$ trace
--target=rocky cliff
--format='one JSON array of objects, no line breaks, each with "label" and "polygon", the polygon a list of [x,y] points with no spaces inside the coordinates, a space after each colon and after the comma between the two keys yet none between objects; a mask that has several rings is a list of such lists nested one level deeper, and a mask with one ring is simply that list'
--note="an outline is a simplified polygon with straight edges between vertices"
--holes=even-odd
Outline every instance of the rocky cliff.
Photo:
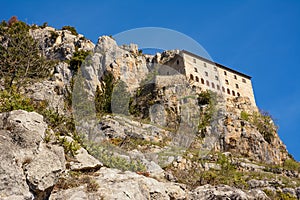
[{"label": "rocky cliff", "polygon": [[[288,153],[277,133],[277,128],[270,116],[253,107],[247,98],[241,97],[226,99],[219,94],[208,92],[200,92],[191,87],[183,75],[165,65],[168,58],[176,55],[176,51],[167,51],[156,56],[144,55],[134,44],[118,46],[112,37],[101,36],[96,45],[82,36],[66,30],[59,30],[49,27],[30,29],[30,33],[39,43],[41,51],[50,59],[56,58],[57,62],[49,78],[37,80],[21,88],[21,95],[14,98],[23,100],[15,102],[21,106],[10,105],[3,93],[0,106],[9,109],[0,114],[0,149],[1,153],[0,178],[0,199],[300,199],[300,166]],[[74,69],[74,62],[79,60],[81,65]],[[86,54],[78,52],[90,52]]]}]

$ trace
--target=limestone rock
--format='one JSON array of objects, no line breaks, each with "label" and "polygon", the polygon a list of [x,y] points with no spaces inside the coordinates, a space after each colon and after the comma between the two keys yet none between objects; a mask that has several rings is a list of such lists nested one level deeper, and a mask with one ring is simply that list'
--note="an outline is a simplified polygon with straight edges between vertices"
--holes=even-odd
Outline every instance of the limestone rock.
[{"label": "limestone rock", "polygon": [[24,168],[25,175],[31,189],[34,192],[37,199],[43,199],[47,197],[50,193],[53,187],[57,181],[60,175],[65,169],[65,164],[64,151],[63,147],[55,146],[48,146],[42,143],[37,150],[37,154],[33,157],[32,161],[25,165]]},{"label": "limestone rock", "polygon": [[79,187],[71,189],[65,190],[60,191],[56,193],[53,193],[50,197],[51,200],[66,199],[74,199],[76,194],[78,195],[78,199],[108,199],[106,200],[115,199],[141,199],[139,200],[148,199],[158,200],[181,199],[185,199],[186,193],[180,186],[174,183],[168,183],[158,182],[157,180],[147,177],[131,172],[122,172],[116,169],[102,168],[97,172],[97,176],[93,176],[94,179],[99,186],[98,190],[91,193],[86,192],[85,187]]},{"label": "limestone rock", "polygon": [[75,171],[88,170],[96,170],[103,166],[103,165],[100,161],[96,159],[92,156],[88,154],[88,153],[84,148],[80,148],[76,153],[76,154],[74,158],[75,160],[70,163],[70,169]]},{"label": "limestone rock", "polygon": [[65,167],[64,148],[53,145],[47,145],[43,143],[43,139],[47,125],[43,120],[42,116],[34,112],[28,112],[21,110],[16,110],[9,112],[0,114],[0,157],[1,161],[0,168],[0,199],[32,199],[33,195],[37,199],[43,199],[48,196],[57,180],[60,173],[64,171]]},{"label": "limestone rock", "polygon": [[265,194],[264,192],[260,191],[250,191],[247,193],[239,189],[235,188],[225,185],[211,186],[213,185],[206,185],[198,187],[190,193],[190,199],[196,200],[217,199],[222,199],[243,200],[254,200],[258,199],[265,200],[269,200],[269,199]]},{"label": "limestone rock", "polygon": [[49,58],[52,58],[62,60],[70,60],[73,55],[73,53],[77,50],[93,51],[95,45],[89,40],[88,40],[82,36],[84,35],[77,34],[79,35],[73,35],[70,31],[66,30],[57,30],[51,27],[44,27],[46,28],[42,28],[32,29],[31,28],[30,33],[36,41],[37,40],[40,44],[40,48],[43,49],[44,54]]},{"label": "limestone rock", "polygon": [[100,81],[103,77],[105,71],[110,71],[113,75],[116,80],[121,80],[125,82],[128,87],[128,91],[132,92],[138,87],[140,82],[147,76],[148,70],[145,56],[140,56],[136,54],[137,48],[135,45],[131,45],[129,48],[125,46],[121,47],[118,46],[115,40],[108,36],[102,36],[101,38],[100,36],[96,45],[94,53],[91,59],[92,63],[82,67],[82,73],[87,80],[88,90],[95,91],[97,85],[100,85]]}]

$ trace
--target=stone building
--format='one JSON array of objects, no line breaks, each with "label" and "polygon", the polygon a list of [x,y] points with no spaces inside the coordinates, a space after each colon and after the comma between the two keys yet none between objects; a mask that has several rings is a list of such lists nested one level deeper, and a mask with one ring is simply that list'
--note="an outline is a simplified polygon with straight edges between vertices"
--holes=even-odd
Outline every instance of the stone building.
[{"label": "stone building", "polygon": [[170,59],[166,62],[164,64],[174,69],[178,72],[186,76],[189,81],[195,89],[203,91],[204,90],[210,90],[218,93],[222,95],[227,98],[242,97],[248,97],[253,106],[256,106],[254,94],[251,81],[251,77],[247,75],[202,57],[194,54],[185,50],[183,50],[175,54],[173,58]]}]

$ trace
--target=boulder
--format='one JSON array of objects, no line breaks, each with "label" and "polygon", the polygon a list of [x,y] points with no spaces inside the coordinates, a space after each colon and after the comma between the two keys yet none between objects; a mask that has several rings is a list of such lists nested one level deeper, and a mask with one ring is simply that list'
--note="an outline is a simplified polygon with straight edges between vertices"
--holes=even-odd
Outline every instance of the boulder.
[{"label": "boulder", "polygon": [[89,154],[88,153],[84,148],[80,148],[76,153],[76,154],[73,161],[70,162],[70,169],[76,171],[80,171],[91,170],[95,171],[101,168],[103,165],[101,162]]},{"label": "boulder", "polygon": [[87,189],[84,187],[78,187],[70,189],[60,191],[56,193],[51,194],[50,199],[53,200],[64,199],[68,200],[75,199],[75,194],[77,194],[77,199],[108,199],[106,200],[115,199],[137,199],[141,200],[146,199],[160,200],[179,199],[186,199],[186,193],[184,189],[180,185],[173,183],[166,183],[160,182],[152,178],[147,177],[131,172],[127,171],[123,172],[119,170],[102,167],[93,177],[98,186],[98,190],[91,192],[87,192]]},{"label": "boulder", "polygon": [[16,110],[9,112],[0,114],[0,157],[1,161],[0,168],[0,199],[32,199],[33,197],[36,199],[45,199],[49,195],[59,176],[65,169],[65,158],[63,148],[55,145],[45,144],[43,140],[48,125],[43,120],[44,117],[34,112],[28,112],[21,110]]}]

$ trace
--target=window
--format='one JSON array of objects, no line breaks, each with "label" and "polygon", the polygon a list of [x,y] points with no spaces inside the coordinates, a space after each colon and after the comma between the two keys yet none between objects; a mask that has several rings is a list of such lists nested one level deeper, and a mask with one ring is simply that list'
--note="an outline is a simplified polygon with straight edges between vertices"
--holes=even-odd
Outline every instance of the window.
[{"label": "window", "polygon": [[192,74],[190,74],[190,79],[193,80],[194,80],[194,78]]},{"label": "window", "polygon": [[214,83],[211,83],[213,89],[214,87],[215,89],[215,87]]},{"label": "window", "polygon": [[194,68],[194,71],[197,72],[198,72],[197,68]]},{"label": "window", "polygon": [[228,86],[229,82],[226,78],[225,82]]},{"label": "window", "polygon": [[234,75],[234,79],[237,79],[237,77],[238,76]]},{"label": "window", "polygon": [[205,69],[207,66],[205,62],[204,65]]},{"label": "window", "polygon": [[179,65],[179,60],[177,60],[177,65]]},{"label": "window", "polygon": [[235,93],[232,89],[232,95],[235,96]]},{"label": "window", "polygon": [[215,80],[219,80],[218,76],[215,76]]},{"label": "window", "polygon": [[217,69],[218,68],[214,67],[214,71],[217,71]]},{"label": "window", "polygon": [[205,76],[208,76],[208,72],[205,72]]},{"label": "window", "polygon": [[225,88],[223,87],[222,86],[222,91],[225,92]]},{"label": "window", "polygon": [[242,82],[245,83],[246,83],[246,81],[243,77]]},{"label": "window", "polygon": [[218,84],[217,86],[217,90],[220,90],[220,86]]},{"label": "window", "polygon": [[205,84],[205,82],[203,78],[201,78],[201,83],[204,84]]},{"label": "window", "polygon": [[206,81],[206,85],[209,86],[210,86],[209,81]]},{"label": "window", "polygon": [[237,89],[239,89],[239,85],[237,84],[235,84]]},{"label": "window", "polygon": [[227,88],[227,93],[230,94],[230,89]]},{"label": "window", "polygon": [[240,93],[238,92],[237,91],[237,96],[240,97]]},{"label": "window", "polygon": [[199,79],[197,75],[196,78],[196,82],[199,82]]},{"label": "window", "polygon": [[196,59],[193,59],[193,62],[196,63]]},{"label": "window", "polygon": [[225,77],[227,74],[227,72],[225,70],[224,73]]}]

